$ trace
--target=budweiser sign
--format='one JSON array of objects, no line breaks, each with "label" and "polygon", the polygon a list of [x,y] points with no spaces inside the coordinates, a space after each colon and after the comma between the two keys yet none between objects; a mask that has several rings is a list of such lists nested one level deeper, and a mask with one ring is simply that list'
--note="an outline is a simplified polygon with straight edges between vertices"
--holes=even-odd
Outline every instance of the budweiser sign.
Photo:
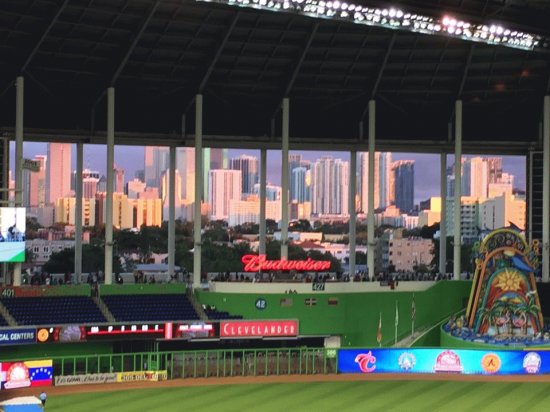
[{"label": "budweiser sign", "polygon": [[241,321],[221,322],[220,335],[222,338],[243,337],[274,337],[297,336],[298,332],[298,322],[295,320],[288,320],[286,321]]},{"label": "budweiser sign", "polygon": [[267,260],[267,256],[263,254],[257,255],[247,254],[242,257],[242,261],[244,265],[244,271],[248,272],[269,271],[273,270],[280,271],[288,271],[292,270],[301,271],[319,271],[330,270],[331,262],[327,260],[321,261],[315,261],[310,258],[306,260],[288,260],[284,259],[274,260]]}]

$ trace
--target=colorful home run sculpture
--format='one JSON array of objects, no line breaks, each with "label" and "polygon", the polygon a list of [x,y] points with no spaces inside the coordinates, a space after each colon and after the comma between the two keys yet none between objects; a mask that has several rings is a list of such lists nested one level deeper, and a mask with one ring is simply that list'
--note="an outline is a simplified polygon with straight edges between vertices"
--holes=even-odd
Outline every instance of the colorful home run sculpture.
[{"label": "colorful home run sculpture", "polygon": [[538,268],[539,262],[539,246],[536,240],[530,247],[521,234],[511,229],[500,229],[489,234],[478,247],[476,259],[476,268],[466,315],[467,325],[475,334],[498,336],[533,336],[542,331],[543,321],[534,275]]}]

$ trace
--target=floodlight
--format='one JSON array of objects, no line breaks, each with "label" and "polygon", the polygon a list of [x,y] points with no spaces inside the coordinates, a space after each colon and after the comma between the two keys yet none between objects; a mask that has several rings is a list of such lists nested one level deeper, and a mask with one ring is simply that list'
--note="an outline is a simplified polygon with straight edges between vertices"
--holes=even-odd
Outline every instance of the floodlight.
[{"label": "floodlight", "polygon": [[210,2],[240,7],[252,8],[270,11],[283,11],[289,13],[304,15],[315,18],[330,19],[371,26],[437,35],[443,35],[469,41],[480,42],[525,50],[533,50],[537,47],[542,45],[543,37],[539,35],[504,27],[499,24],[480,24],[466,21],[451,15],[445,15],[439,18],[415,13],[411,13],[396,7],[383,8],[369,7],[338,0],[329,1],[321,0],[196,0],[200,2]]}]

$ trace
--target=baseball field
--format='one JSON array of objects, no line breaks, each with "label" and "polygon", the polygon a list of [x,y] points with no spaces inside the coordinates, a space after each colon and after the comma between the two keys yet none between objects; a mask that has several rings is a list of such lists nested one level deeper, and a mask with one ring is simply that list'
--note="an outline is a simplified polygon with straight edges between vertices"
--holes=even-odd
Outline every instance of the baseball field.
[{"label": "baseball field", "polygon": [[433,377],[413,377],[409,380],[399,380],[398,376],[384,380],[361,376],[349,376],[292,377],[262,378],[246,379],[232,378],[223,380],[213,379],[179,380],[160,383],[122,384],[108,387],[101,385],[49,388],[46,411],[88,412],[127,411],[137,412],[226,411],[316,411],[499,411],[547,411],[550,404],[550,391],[547,381],[518,378],[488,377],[476,378],[465,376],[438,379]]}]

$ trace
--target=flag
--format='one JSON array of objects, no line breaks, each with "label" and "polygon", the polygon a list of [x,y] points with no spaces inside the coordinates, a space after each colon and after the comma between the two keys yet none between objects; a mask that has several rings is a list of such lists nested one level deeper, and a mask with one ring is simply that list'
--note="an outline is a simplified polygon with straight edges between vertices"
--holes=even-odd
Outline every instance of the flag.
[{"label": "flag", "polygon": [[396,305],[395,309],[396,307],[395,314],[395,326],[397,327],[399,323],[399,316],[398,305],[398,301],[396,301]]},{"label": "flag", "polygon": [[381,313],[380,311],[379,320],[379,321],[377,333],[377,340],[378,344],[381,344],[382,338],[382,320]]},{"label": "flag", "polygon": [[416,307],[414,293],[413,295],[411,309],[411,319],[414,321],[416,317]]}]

